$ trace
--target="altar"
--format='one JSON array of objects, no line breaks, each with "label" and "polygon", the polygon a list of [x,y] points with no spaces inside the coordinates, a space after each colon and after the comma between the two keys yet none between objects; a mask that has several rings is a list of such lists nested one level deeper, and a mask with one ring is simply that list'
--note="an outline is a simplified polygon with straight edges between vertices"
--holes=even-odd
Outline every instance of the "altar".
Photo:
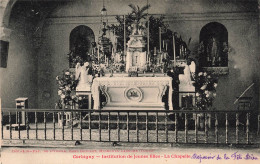
[{"label": "altar", "polygon": [[[91,53],[86,58],[82,58],[75,53],[72,61],[75,61],[76,78],[73,84],[77,84],[76,89],[78,93],[86,92],[91,93],[94,103],[93,109],[97,110],[101,109],[106,110],[173,110],[173,100],[172,102],[173,88],[172,83],[174,83],[175,93],[179,91],[178,79],[180,76],[180,91],[185,92],[194,92],[195,90],[191,82],[191,76],[189,67],[187,63],[188,56],[187,45],[183,40],[181,45],[175,43],[175,39],[181,42],[181,38],[175,38],[175,35],[169,35],[173,38],[165,37],[168,30],[166,25],[162,25],[158,26],[150,21],[152,29],[158,29],[159,36],[150,38],[150,27],[140,20],[143,18],[139,14],[133,17],[118,17],[119,25],[108,26],[106,21],[102,20],[102,25],[100,31],[101,36],[98,37],[98,42],[93,44]],[[179,75],[177,67],[185,68],[183,75]],[[191,96],[177,93],[180,95],[175,94],[174,101],[180,99],[179,96]],[[133,23],[130,26],[125,23],[129,21]],[[179,61],[183,60],[180,65]],[[180,102],[179,106],[183,106]],[[176,45],[178,49],[176,51]],[[179,57],[176,54],[178,52]],[[179,77],[174,79],[173,77]],[[132,14],[135,15],[134,11]]]},{"label": "altar", "polygon": [[169,110],[173,110],[172,103],[172,78],[167,76],[162,77],[99,77],[94,79],[92,86],[92,92],[94,103],[94,109],[100,109],[100,92],[105,95],[106,99],[106,103],[104,105],[102,109],[109,110],[113,110],[117,109],[122,110],[165,110],[166,103],[162,102],[162,98],[168,87],[168,102]]}]

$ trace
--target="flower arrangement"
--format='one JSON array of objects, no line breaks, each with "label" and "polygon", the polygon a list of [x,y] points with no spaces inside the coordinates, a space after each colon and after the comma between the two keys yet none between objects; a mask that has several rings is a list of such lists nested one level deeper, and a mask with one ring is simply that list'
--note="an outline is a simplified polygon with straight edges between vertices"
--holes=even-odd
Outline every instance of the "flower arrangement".
[{"label": "flower arrangement", "polygon": [[68,108],[68,106],[72,106],[74,104],[78,101],[78,97],[77,97],[75,92],[78,81],[76,79],[75,81],[75,76],[72,72],[68,70],[64,70],[62,74],[62,75],[56,77],[56,80],[59,87],[58,90],[58,94],[60,97],[59,101],[56,104],[56,106],[60,109],[64,108]]},{"label": "flower arrangement", "polygon": [[218,79],[216,75],[210,73],[204,72],[199,72],[199,73],[194,75],[194,81],[195,81],[193,85],[195,86],[196,90],[196,95],[197,99],[196,103],[197,107],[201,110],[206,110],[213,105],[213,100],[215,99],[216,95],[216,90]]}]

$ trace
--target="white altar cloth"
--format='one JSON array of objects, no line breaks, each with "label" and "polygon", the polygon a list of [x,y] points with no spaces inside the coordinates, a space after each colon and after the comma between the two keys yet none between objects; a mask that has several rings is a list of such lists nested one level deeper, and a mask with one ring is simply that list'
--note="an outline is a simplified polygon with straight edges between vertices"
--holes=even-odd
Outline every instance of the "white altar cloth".
[{"label": "white altar cloth", "polygon": [[92,92],[94,103],[94,109],[100,109],[100,102],[99,97],[101,90],[105,96],[107,101],[103,109],[119,109],[123,110],[132,109],[138,109],[142,110],[145,109],[150,110],[154,109],[156,110],[165,109],[165,105],[162,101],[162,97],[165,93],[167,87],[169,87],[168,102],[169,110],[173,110],[172,103],[172,78],[167,76],[163,77],[99,77],[94,79],[92,86]]}]

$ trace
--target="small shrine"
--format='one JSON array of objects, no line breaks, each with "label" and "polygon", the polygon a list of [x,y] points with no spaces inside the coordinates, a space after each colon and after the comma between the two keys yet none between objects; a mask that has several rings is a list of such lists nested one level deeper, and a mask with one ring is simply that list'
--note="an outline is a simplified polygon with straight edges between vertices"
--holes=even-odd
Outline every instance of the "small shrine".
[{"label": "small shrine", "polygon": [[135,29],[139,27],[135,25],[133,31],[127,44],[127,48],[126,65],[126,72],[133,71],[138,71],[136,70],[143,71],[147,71],[147,53],[145,50],[146,44],[144,40],[144,37],[141,32],[142,31]]}]

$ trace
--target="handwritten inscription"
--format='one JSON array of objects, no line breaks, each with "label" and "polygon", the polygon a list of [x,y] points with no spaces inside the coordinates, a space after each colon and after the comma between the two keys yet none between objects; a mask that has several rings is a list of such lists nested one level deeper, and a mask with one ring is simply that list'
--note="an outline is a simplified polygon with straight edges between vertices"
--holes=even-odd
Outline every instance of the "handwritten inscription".
[{"label": "handwritten inscription", "polygon": [[247,153],[246,155],[238,153],[239,152],[236,152],[230,155],[226,154],[220,155],[221,154],[213,155],[209,154],[209,155],[200,154],[194,153],[191,158],[192,159],[194,159],[199,160],[200,164],[203,160],[258,160],[258,157],[254,156],[253,154]]}]

